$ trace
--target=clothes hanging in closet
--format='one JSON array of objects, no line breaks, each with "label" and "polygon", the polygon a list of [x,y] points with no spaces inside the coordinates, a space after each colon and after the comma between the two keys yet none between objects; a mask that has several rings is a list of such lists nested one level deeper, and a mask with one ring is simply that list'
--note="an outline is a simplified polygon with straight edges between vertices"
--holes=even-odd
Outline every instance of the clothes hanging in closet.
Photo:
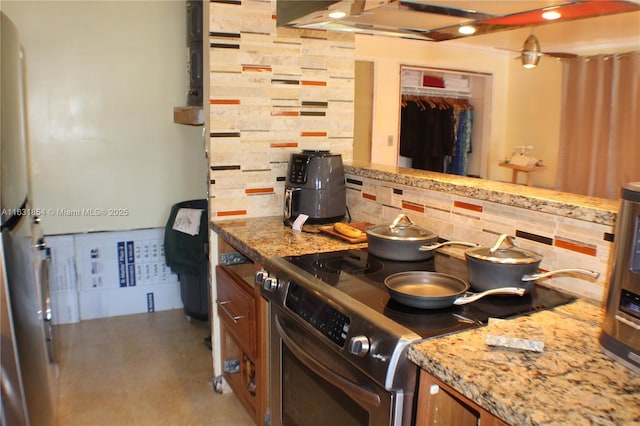
[{"label": "clothes hanging in closet", "polygon": [[413,168],[425,170],[458,174],[466,174],[468,166],[468,154],[471,148],[471,125],[472,121],[471,106],[467,99],[457,99],[421,96],[402,95],[400,146],[400,155],[411,158]]},{"label": "clothes hanging in closet", "polygon": [[468,174],[469,156],[472,152],[471,135],[473,119],[473,111],[470,104],[458,108],[454,107],[454,115],[456,118],[455,133],[455,141],[453,153],[450,157],[446,159],[446,164],[445,169],[446,173],[465,176]]}]

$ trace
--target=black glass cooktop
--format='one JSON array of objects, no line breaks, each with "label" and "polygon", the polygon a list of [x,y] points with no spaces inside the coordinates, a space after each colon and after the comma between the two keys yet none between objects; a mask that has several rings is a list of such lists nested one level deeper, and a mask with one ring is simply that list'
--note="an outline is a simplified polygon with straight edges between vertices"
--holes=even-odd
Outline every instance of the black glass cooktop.
[{"label": "black glass cooktop", "polygon": [[467,281],[466,265],[464,261],[439,253],[429,260],[405,262],[386,260],[372,255],[365,249],[360,249],[285,257],[288,261],[362,303],[401,324],[424,338],[443,335],[469,328],[485,325],[490,317],[497,318],[509,318],[551,308],[573,301],[574,297],[538,284],[525,296],[507,296],[503,295],[487,296],[473,303],[440,309],[418,309],[405,306],[392,299],[384,285],[384,279],[391,274],[407,271],[434,271],[449,274]]}]

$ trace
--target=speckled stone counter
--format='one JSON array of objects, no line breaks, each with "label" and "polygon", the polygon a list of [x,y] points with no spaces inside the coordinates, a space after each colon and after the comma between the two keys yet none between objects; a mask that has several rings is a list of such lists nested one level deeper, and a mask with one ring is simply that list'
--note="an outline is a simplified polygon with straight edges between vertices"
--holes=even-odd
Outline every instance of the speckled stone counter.
[{"label": "speckled stone counter", "polygon": [[[598,340],[603,311],[599,306],[583,300],[571,304],[508,321],[517,327],[528,328],[533,326],[542,331],[545,346],[542,353],[488,347],[484,342],[489,329],[485,327],[420,342],[409,347],[408,357],[422,368],[503,420],[516,425],[640,425],[640,374],[634,373],[609,358],[600,351]],[[364,247],[367,243],[351,244],[327,235],[294,231],[282,224],[282,218],[278,216],[237,220],[220,220],[212,222],[212,230],[239,250],[263,265],[270,256],[285,256]]]},{"label": "speckled stone counter", "polygon": [[640,425],[640,375],[627,369],[601,352],[598,342],[603,311],[600,307],[583,300],[579,300],[574,303],[512,320],[514,329],[534,327],[541,331],[545,346],[543,352],[539,353],[487,346],[484,341],[489,328],[484,327],[414,344],[409,348],[409,358],[428,372],[503,420],[513,425]]},{"label": "speckled stone counter", "polygon": [[470,197],[479,200],[483,200],[516,207],[607,225],[613,225],[619,206],[619,201],[585,196],[526,186],[434,172],[391,166],[387,166],[354,161],[345,163],[345,174],[363,177],[425,189],[433,190]]},{"label": "speckled stone counter", "polygon": [[299,255],[311,253],[335,251],[354,248],[366,247],[367,243],[352,244],[323,233],[296,232],[289,227],[283,225],[282,216],[274,217],[251,218],[239,220],[221,220],[212,222],[212,230],[221,236],[233,246],[257,262],[264,264],[266,259],[272,256],[280,256]]}]

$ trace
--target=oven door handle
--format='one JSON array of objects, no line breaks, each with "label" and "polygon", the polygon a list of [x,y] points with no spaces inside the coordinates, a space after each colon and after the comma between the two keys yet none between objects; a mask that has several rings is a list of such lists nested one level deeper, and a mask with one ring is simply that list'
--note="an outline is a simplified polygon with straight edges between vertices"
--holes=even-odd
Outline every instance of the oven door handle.
[{"label": "oven door handle", "polygon": [[284,343],[295,356],[307,367],[315,373],[346,393],[352,398],[364,406],[369,406],[378,407],[381,403],[379,395],[369,391],[337,374],[325,366],[308,354],[288,336],[284,330],[279,317],[275,314],[275,324],[278,332]]}]

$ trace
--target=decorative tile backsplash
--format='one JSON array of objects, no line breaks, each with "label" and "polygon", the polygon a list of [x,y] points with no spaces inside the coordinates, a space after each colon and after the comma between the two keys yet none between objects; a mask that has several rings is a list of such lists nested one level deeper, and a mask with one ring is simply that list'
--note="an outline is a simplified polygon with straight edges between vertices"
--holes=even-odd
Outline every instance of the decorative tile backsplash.
[{"label": "decorative tile backsplash", "polygon": [[612,225],[605,225],[507,205],[451,193],[414,187],[372,178],[347,174],[347,204],[352,220],[376,223],[391,223],[400,212],[408,215],[417,225],[431,230],[443,239],[469,241],[492,247],[500,234],[504,233],[516,236],[517,246],[539,253],[544,257],[539,267],[546,271],[568,268],[582,268],[600,272],[600,278],[595,280],[575,275],[558,275],[541,281],[550,286],[559,288],[572,293],[602,301],[608,277],[609,258],[612,247]]},{"label": "decorative tile backsplash", "polygon": [[275,16],[276,1],[239,0],[210,1],[209,41],[210,45],[210,142],[209,146],[211,217],[256,217],[282,214],[284,183],[290,154],[304,149],[327,150],[341,154],[346,162],[352,156],[354,108],[354,35],[345,33],[277,28]]},{"label": "decorative tile backsplash", "polygon": [[[210,44],[209,150],[211,219],[273,216],[282,215],[284,181],[290,154],[305,149],[320,149],[340,153],[346,162],[352,159],[354,107],[354,35],[344,33],[276,28],[275,0],[220,0],[210,2],[209,40]],[[578,209],[584,220],[562,213],[563,203],[553,202],[537,205],[535,197],[508,195],[484,190],[481,185],[452,192],[450,183],[436,182],[411,184],[412,177],[386,173],[384,180],[378,171],[347,174],[347,205],[353,220],[388,224],[402,211],[419,225],[436,232],[442,239],[471,241],[484,245],[492,245],[500,233],[515,235],[519,246],[543,254],[541,268],[547,270],[581,267],[602,273],[597,281],[570,276],[557,276],[544,281],[549,285],[598,300],[603,300],[613,239],[613,221],[610,209]]]}]

